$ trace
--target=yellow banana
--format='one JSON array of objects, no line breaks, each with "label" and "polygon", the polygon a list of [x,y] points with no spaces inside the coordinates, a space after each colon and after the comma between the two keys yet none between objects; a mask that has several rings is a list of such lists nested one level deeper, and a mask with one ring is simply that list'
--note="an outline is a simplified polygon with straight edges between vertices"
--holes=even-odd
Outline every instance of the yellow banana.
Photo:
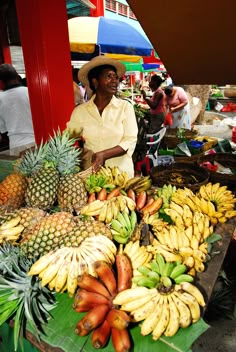
[{"label": "yellow banana", "polygon": [[111,199],[111,204],[113,216],[114,219],[116,219],[120,211],[119,204],[119,203],[116,198],[118,197],[115,197]]},{"label": "yellow banana", "polygon": [[217,192],[220,187],[220,183],[219,182],[214,184],[213,183],[211,190],[211,200],[215,200],[215,196]]},{"label": "yellow banana", "polygon": [[206,254],[202,252],[202,251],[198,249],[194,249],[193,252],[193,256],[195,259],[196,260],[200,262],[205,262],[206,258]]},{"label": "yellow banana", "polygon": [[171,225],[169,229],[169,235],[170,239],[173,244],[173,249],[178,250],[179,248],[178,238],[178,234],[175,226]]},{"label": "yellow banana", "polygon": [[169,248],[173,250],[174,250],[174,245],[169,229],[165,228],[163,228],[163,238],[165,241],[165,245]]},{"label": "yellow banana", "polygon": [[190,247],[193,249],[198,249],[199,247],[199,241],[197,237],[194,235],[196,234],[194,234],[191,239],[190,243]]},{"label": "yellow banana", "polygon": [[[120,309],[128,312],[132,312],[132,311],[136,310],[141,307],[148,302],[157,294],[157,290],[155,289],[149,289],[149,292],[144,297],[136,299],[137,298],[133,298],[133,300],[122,304]],[[132,289],[135,290],[138,288],[138,287],[134,288]],[[114,304],[114,301],[113,302]]]},{"label": "yellow banana", "polygon": [[173,201],[171,201],[169,205],[170,209],[174,209],[180,216],[183,216],[184,214],[184,210],[182,206],[178,204]]},{"label": "yellow banana", "polygon": [[19,235],[23,232],[24,228],[24,226],[23,225],[19,225],[14,227],[13,227],[0,230],[0,236],[3,236],[7,238],[8,236],[12,236]]},{"label": "yellow banana", "polygon": [[175,223],[177,227],[182,227],[184,226],[184,222],[182,216],[179,215],[176,210],[168,208],[165,208],[164,210],[167,215],[170,216],[171,220]]},{"label": "yellow banana", "polygon": [[183,264],[185,264],[189,269],[193,268],[195,264],[195,260],[194,259],[192,256],[184,256],[183,259]]},{"label": "yellow banana", "polygon": [[123,212],[125,210],[126,206],[126,201],[123,195],[118,196],[116,197],[118,202],[119,202],[119,208],[120,210],[118,211]]},{"label": "yellow banana", "polygon": [[[45,286],[56,276],[59,269],[59,268],[64,261],[65,255],[57,255],[51,262],[48,266],[43,275],[41,284],[43,287]],[[72,248],[64,247],[68,249],[67,250],[66,252]]]},{"label": "yellow banana", "polygon": [[156,297],[155,295],[154,298],[150,300],[145,304],[139,308],[131,312],[132,320],[136,322],[142,321],[143,320],[147,318],[153,311],[156,305],[159,304],[159,303],[161,296],[157,291]]},{"label": "yellow banana", "polygon": [[174,336],[177,332],[179,329],[180,325],[180,314],[178,310],[174,300],[173,300],[171,295],[167,295],[167,298],[169,306],[169,311],[170,315],[169,318],[169,322],[164,332],[164,335],[168,337],[169,336]]},{"label": "yellow banana", "polygon": [[54,250],[46,254],[38,259],[31,267],[28,273],[28,275],[37,275],[44,271],[52,261],[56,257],[60,257],[65,251],[65,249],[66,247],[56,250]]},{"label": "yellow banana", "polygon": [[182,258],[180,254],[176,254],[172,252],[167,251],[169,250],[164,249],[160,246],[159,246],[155,248],[156,252],[157,253],[158,253],[162,254],[167,262],[173,262],[182,260]]},{"label": "yellow banana", "polygon": [[10,220],[3,223],[0,227],[0,231],[3,230],[4,230],[8,229],[13,228],[18,225],[21,219],[21,218],[22,217],[19,216],[15,217]]},{"label": "yellow banana", "polygon": [[170,315],[169,305],[166,296],[164,296],[164,298],[162,306],[163,307],[162,312],[160,318],[157,323],[152,333],[152,336],[153,340],[158,340],[162,335],[166,329],[169,323]]},{"label": "yellow banana", "polygon": [[190,311],[188,307],[184,302],[179,299],[178,295],[176,295],[175,290],[171,296],[173,300],[174,301],[179,312],[179,326],[183,328],[187,328],[191,323],[192,321],[192,317]]},{"label": "yellow banana", "polygon": [[58,269],[58,271],[55,277],[55,288],[56,292],[61,292],[61,291],[64,287],[67,281],[68,274],[69,272],[69,268],[73,254],[73,248],[67,255],[61,265]]},{"label": "yellow banana", "polygon": [[136,206],[136,204],[134,200],[126,196],[123,196],[127,206],[130,211],[131,211],[135,210]]},{"label": "yellow banana", "polygon": [[185,291],[195,297],[199,305],[201,305],[203,307],[207,306],[206,305],[204,298],[202,294],[198,288],[191,283],[187,282],[183,282],[179,284],[180,288],[184,291]]},{"label": "yellow banana", "polygon": [[78,285],[77,280],[79,273],[79,265],[80,267],[77,257],[77,250],[75,247],[74,249],[71,261],[69,265],[69,268],[67,278],[67,291],[69,296],[72,297],[73,297]]},{"label": "yellow banana", "polygon": [[98,218],[99,221],[105,222],[106,218],[108,203],[106,202],[104,202],[104,204],[100,211]]},{"label": "yellow banana", "polygon": [[188,306],[191,313],[193,323],[197,322],[200,318],[201,314],[200,307],[195,297],[186,292],[184,292],[180,293],[180,291],[176,291],[177,295],[181,301],[182,301]]},{"label": "yellow banana", "polygon": [[155,307],[153,311],[143,322],[141,326],[141,335],[145,336],[151,333],[154,329],[158,323],[161,317],[163,306],[164,296],[161,296],[159,302]]},{"label": "yellow banana", "polygon": [[191,226],[193,222],[193,214],[190,208],[187,204],[184,204],[183,207],[183,218],[185,227]]},{"label": "yellow banana", "polygon": [[133,288],[127,289],[118,293],[113,300],[113,304],[116,305],[122,305],[133,301],[134,300],[138,300],[148,296],[149,292],[149,289],[145,287],[140,286],[140,287]]}]

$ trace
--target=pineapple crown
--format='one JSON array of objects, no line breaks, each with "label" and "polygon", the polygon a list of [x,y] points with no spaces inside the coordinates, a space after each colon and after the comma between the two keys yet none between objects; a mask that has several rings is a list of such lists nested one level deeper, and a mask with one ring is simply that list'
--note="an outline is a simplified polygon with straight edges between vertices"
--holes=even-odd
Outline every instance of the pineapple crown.
[{"label": "pineapple crown", "polygon": [[40,147],[36,146],[32,149],[27,150],[22,158],[18,160],[15,166],[15,170],[23,174],[28,177],[35,173],[44,166],[45,167],[52,167],[58,170],[60,175],[65,175],[80,172],[80,161],[79,156],[82,150],[74,145],[76,141],[76,138],[71,138],[69,133],[66,129],[62,134],[59,128],[57,132],[54,131],[54,135],[49,138],[48,142],[44,143],[41,141]]}]

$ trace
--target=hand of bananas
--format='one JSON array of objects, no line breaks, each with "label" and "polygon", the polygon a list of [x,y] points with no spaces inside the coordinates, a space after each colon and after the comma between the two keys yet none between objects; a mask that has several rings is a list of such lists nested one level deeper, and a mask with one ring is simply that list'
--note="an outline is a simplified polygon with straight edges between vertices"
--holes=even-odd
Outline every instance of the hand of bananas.
[{"label": "hand of bananas", "polygon": [[133,232],[137,223],[137,215],[136,213],[133,209],[130,214],[126,213],[125,211],[121,212],[119,212],[116,218],[111,220],[111,230],[113,237],[114,240],[118,243],[123,244],[127,243],[132,235]]},{"label": "hand of bananas", "polygon": [[16,241],[20,236],[24,229],[24,226],[20,224],[21,217],[20,216],[16,216],[18,217],[15,217],[10,220],[5,221],[0,227],[0,243],[2,243],[6,241]]},{"label": "hand of bananas", "polygon": [[92,237],[89,237],[84,240],[79,247],[64,247],[50,252],[39,259],[33,264],[28,273],[28,275],[37,275],[41,279],[42,286],[48,285],[51,290],[55,289],[56,292],[63,292],[67,289],[69,296],[73,296],[77,288],[77,280],[78,276],[83,274],[86,272],[91,275],[96,276],[94,268],[94,262],[100,260],[105,261],[112,265],[115,261],[116,247],[112,241],[105,236],[101,235]]}]

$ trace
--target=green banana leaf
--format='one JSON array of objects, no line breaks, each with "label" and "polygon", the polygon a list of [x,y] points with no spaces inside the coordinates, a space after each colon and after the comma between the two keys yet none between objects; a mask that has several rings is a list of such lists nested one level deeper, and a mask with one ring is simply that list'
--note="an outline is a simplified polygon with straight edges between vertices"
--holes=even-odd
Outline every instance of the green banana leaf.
[{"label": "green banana leaf", "polygon": [[[77,313],[72,308],[73,298],[69,298],[67,292],[62,294],[57,294],[56,296],[58,303],[57,307],[51,312],[53,317],[44,328],[45,335],[41,335],[43,341],[52,346],[61,348],[65,352],[88,352],[95,351],[91,344],[91,336],[81,337],[76,335],[74,332],[76,324],[84,315],[84,313]],[[134,352],[153,351],[172,352],[176,351],[181,352],[190,352],[191,346],[198,338],[202,334],[210,327],[201,318],[198,322],[185,329],[180,329],[176,335],[172,337],[163,337],[157,341],[153,341],[151,335],[143,337],[140,333],[140,327],[137,325],[131,327],[130,331]],[[110,338],[109,344],[101,351],[108,352],[115,352]],[[27,327],[30,332],[33,333],[30,329],[30,327]]]}]

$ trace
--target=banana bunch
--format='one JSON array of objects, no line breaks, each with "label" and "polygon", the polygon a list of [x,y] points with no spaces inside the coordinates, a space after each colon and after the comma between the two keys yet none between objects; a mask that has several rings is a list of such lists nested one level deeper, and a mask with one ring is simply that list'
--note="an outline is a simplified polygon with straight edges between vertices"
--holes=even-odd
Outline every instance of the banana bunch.
[{"label": "banana bunch", "polygon": [[114,188],[115,188],[115,185],[109,182],[109,181],[108,177],[104,176],[105,175],[95,173],[91,173],[85,180],[85,187],[89,194],[96,193],[97,193],[103,189],[104,188],[110,191]]},{"label": "banana bunch", "polygon": [[129,289],[119,293],[113,300],[113,304],[120,305],[120,309],[129,313],[133,321],[138,322],[142,321],[141,328],[141,334],[144,336],[152,334],[153,340],[158,340],[163,334],[166,336],[174,336],[178,331],[180,327],[185,328],[199,320],[201,316],[201,307],[205,307],[205,301],[203,295],[196,286],[188,282],[182,282],[167,293],[161,293],[157,288],[150,289],[141,286]]},{"label": "banana bunch", "polygon": [[111,223],[112,219],[116,219],[119,213],[120,212],[124,212],[129,213],[129,211],[134,211],[136,204],[132,199],[128,197],[123,195],[119,195],[119,196],[108,199],[103,201],[99,200],[96,200],[92,202],[87,204],[81,208],[80,212],[82,215],[93,216],[98,216],[98,221],[103,221],[107,223]]},{"label": "banana bunch", "polygon": [[194,276],[198,272],[203,272],[205,269],[205,264],[208,252],[208,244],[206,240],[213,231],[213,225],[209,226],[210,223],[208,217],[204,216],[205,222],[201,221],[202,217],[197,217],[200,213],[194,212],[193,225],[186,227],[183,226],[169,225],[165,227],[156,229],[153,226],[153,232],[156,238],[153,240],[152,246],[148,246],[147,250],[154,254],[159,253],[163,255],[166,261],[171,262],[180,261],[187,266],[189,270],[188,273]]},{"label": "banana bunch", "polygon": [[165,213],[170,217],[173,222],[181,231],[184,229],[189,229],[188,231],[196,236],[200,242],[202,242],[213,233],[214,228],[210,217],[202,212],[197,210],[193,210],[186,204],[179,205],[172,200],[168,208],[164,209]]},{"label": "banana bunch", "polygon": [[112,167],[101,167],[97,174],[100,175],[101,175],[107,179],[108,183],[112,184],[121,188],[124,188],[129,178],[128,174],[124,171],[122,171],[116,166]]},{"label": "banana bunch", "polygon": [[131,262],[133,271],[133,275],[135,275],[136,269],[141,266],[146,264],[150,261],[152,257],[152,253],[148,252],[146,246],[142,246],[141,247],[139,239],[135,241],[129,241],[124,247],[124,253],[127,255]]},{"label": "banana bunch", "polygon": [[137,268],[138,275],[133,275],[132,282],[138,286],[144,286],[150,288],[157,288],[164,293],[170,289],[174,284],[178,284],[182,282],[193,282],[194,280],[192,276],[186,273],[187,269],[186,265],[179,262],[166,262],[163,256],[158,253],[155,258],[149,263],[145,265],[141,266]]},{"label": "banana bunch", "polygon": [[[219,222],[224,223],[230,218],[236,215],[236,210],[234,210],[234,206],[236,199],[231,191],[225,189],[225,186],[220,187],[220,184],[215,184],[209,183],[206,185],[201,186],[198,193],[194,194],[189,188],[179,189],[173,194],[172,201],[176,204],[180,206],[186,204],[193,212],[196,211],[202,212],[203,214],[208,215],[212,224],[215,225]],[[215,198],[216,188],[224,195],[222,199],[222,203],[218,204],[219,200]],[[217,186],[218,188],[214,187]]]},{"label": "banana bunch", "polygon": [[236,211],[235,207],[236,199],[232,191],[228,190],[226,186],[222,186],[218,183],[212,184],[213,183],[209,183],[206,185],[202,185],[199,190],[198,195],[199,195],[204,199],[208,201],[210,201],[215,205],[216,209],[216,211],[223,214],[221,218],[220,216],[218,219],[219,222],[225,222],[229,219],[235,216],[236,216]]},{"label": "banana bunch", "polygon": [[172,197],[172,194],[176,191],[176,187],[170,184],[164,184],[163,187],[161,187],[157,188],[156,192],[157,192],[158,197],[161,197],[163,201],[162,208],[168,208]]},{"label": "banana bunch", "polygon": [[70,297],[73,296],[77,288],[77,280],[78,276],[87,273],[93,276],[97,276],[94,267],[94,261],[101,260],[105,261],[111,265],[115,262],[116,247],[112,241],[105,236],[101,235],[92,237],[89,237],[84,240],[79,247],[65,247],[52,251],[41,257],[33,264],[28,273],[28,275],[37,275],[42,281],[42,286],[48,285],[51,290],[55,290],[57,292],[63,292],[67,290]]},{"label": "banana bunch", "polygon": [[19,216],[15,217],[14,217],[11,219],[3,222],[0,227],[0,243],[2,243],[6,241],[12,241],[14,242],[18,240],[22,233],[24,229],[24,227],[21,223],[20,225],[21,217]]},{"label": "banana bunch", "polygon": [[123,212],[119,212],[116,218],[117,219],[112,219],[111,224],[111,232],[113,236],[113,238],[117,243],[124,244],[128,242],[134,230],[137,223],[137,215],[135,211],[134,210],[129,214],[127,214],[124,210]]},{"label": "banana bunch", "polygon": [[141,192],[149,190],[151,188],[152,182],[150,178],[150,176],[137,176],[128,180],[125,185],[124,189],[127,193],[131,188],[136,194],[142,193]]}]

